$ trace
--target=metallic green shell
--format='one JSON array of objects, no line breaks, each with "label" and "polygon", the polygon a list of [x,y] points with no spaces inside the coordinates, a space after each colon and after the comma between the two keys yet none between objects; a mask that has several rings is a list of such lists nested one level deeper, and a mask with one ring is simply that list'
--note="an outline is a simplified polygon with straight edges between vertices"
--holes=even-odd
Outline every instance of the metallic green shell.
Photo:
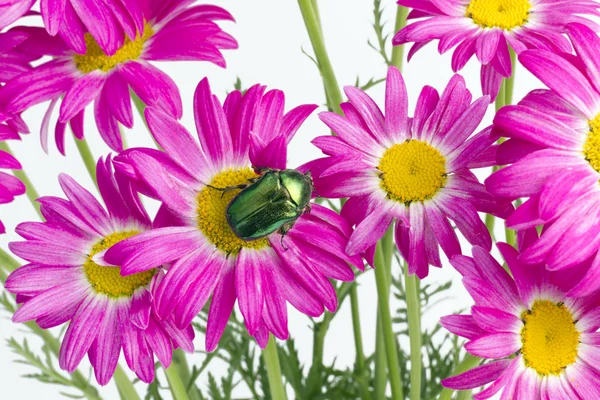
[{"label": "metallic green shell", "polygon": [[226,215],[229,225],[235,234],[240,238],[247,241],[256,240],[266,236],[280,229],[285,225],[291,224],[300,217],[309,204],[313,188],[312,179],[308,176],[294,170],[284,170],[280,171],[268,170],[254,183],[243,189],[232,199],[227,208]]}]

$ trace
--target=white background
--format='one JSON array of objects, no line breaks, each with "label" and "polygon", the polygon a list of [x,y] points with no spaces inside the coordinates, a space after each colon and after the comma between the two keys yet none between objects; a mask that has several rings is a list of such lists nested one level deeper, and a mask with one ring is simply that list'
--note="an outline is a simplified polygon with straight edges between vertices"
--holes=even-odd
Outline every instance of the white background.
[{"label": "white background", "polygon": [[[284,90],[288,109],[306,103],[325,104],[320,76],[315,66],[301,51],[313,52],[296,2],[276,0],[225,0],[215,3],[229,9],[238,23],[223,23],[223,27],[239,41],[240,49],[225,53],[229,68],[223,69],[204,63],[156,63],[175,80],[180,89],[184,105],[183,124],[194,133],[192,102],[194,87],[205,76],[209,77],[213,91],[222,99],[227,91],[232,89],[236,77],[240,77],[245,87],[259,83]],[[367,40],[374,40],[372,2],[363,0],[328,0],[319,2],[326,42],[340,85],[353,85],[359,76],[361,82],[385,76],[386,68],[380,55],[368,46]],[[39,144],[39,128],[46,105],[40,105],[23,114],[32,132],[19,143],[11,145],[41,195],[63,196],[56,180],[60,172],[68,173],[90,190],[93,185],[80,159],[72,138],[67,138],[67,157],[62,157],[51,143],[49,156],[43,153]],[[14,363],[15,357],[4,344],[9,337],[23,338],[27,329],[12,323],[6,312],[0,314],[0,386],[3,399],[61,399],[58,388],[20,377],[24,374],[36,372],[32,368]],[[441,92],[452,75],[449,55],[439,56],[434,45],[430,45],[420,52],[404,69],[412,109],[421,88],[425,85],[433,86]],[[336,361],[339,366],[351,366],[354,362],[354,347],[349,303],[345,302],[332,324],[325,345],[325,362]],[[427,282],[455,280],[450,298],[428,314],[423,323],[425,328],[435,326],[439,317],[470,306],[470,298],[461,286],[457,274],[445,259],[443,268],[432,270]],[[373,272],[361,276],[359,291],[364,347],[367,354],[375,350],[375,309],[377,300]],[[316,136],[328,134],[326,127],[319,121],[315,112],[304,125],[290,146],[288,165],[293,167],[319,156],[320,152],[309,143]],[[0,237],[0,245],[6,250],[7,243],[19,239],[13,232],[16,225],[24,221],[36,221],[37,217],[24,195],[13,203],[0,207],[0,215],[9,233]],[[308,363],[312,353],[312,332],[307,318],[290,308],[290,333],[296,339],[302,361]],[[98,135],[89,110],[86,122],[86,137],[96,157],[106,154],[109,150]],[[136,113],[135,127],[126,135],[129,146],[152,146],[152,141]],[[522,68],[518,66],[515,99],[521,99],[529,90],[542,86]],[[473,60],[462,72],[475,97],[481,95],[478,65]],[[386,0],[384,20],[388,22],[387,31],[392,32],[396,1]],[[112,383],[100,390],[105,399],[118,399],[116,388]],[[383,105],[384,84],[368,91],[378,104]],[[203,350],[204,338],[200,333],[196,340],[197,349]],[[224,366],[216,363],[211,370],[218,375],[224,371]],[[493,111],[492,105],[481,129],[491,122]],[[192,357],[191,362],[200,363],[205,356],[199,354]],[[34,346],[40,345],[30,334],[25,334]],[[203,388],[206,384],[206,376],[197,382]],[[463,251],[469,254],[469,246],[463,241]],[[88,365],[86,360],[82,370],[86,375]],[[484,178],[488,172],[480,171],[479,176]]]}]

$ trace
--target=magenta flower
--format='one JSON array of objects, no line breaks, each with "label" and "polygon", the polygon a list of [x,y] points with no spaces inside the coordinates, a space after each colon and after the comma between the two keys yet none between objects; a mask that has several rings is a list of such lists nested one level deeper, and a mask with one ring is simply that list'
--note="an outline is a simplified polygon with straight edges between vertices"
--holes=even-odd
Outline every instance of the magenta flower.
[{"label": "magenta flower", "polygon": [[0,0],[0,31],[19,19],[24,15],[29,12],[30,9],[35,2],[35,0]]},{"label": "magenta flower", "polygon": [[[89,32],[103,51],[109,55],[113,55],[126,42],[126,34],[130,40],[135,40],[137,33],[144,31],[144,21],[149,19],[149,8],[148,1],[130,0],[105,0],[101,2],[82,0],[40,0],[39,7],[44,24],[48,33],[53,36],[59,35],[74,50],[80,53],[85,53],[86,49],[85,33]],[[27,13],[36,0],[0,0],[0,30],[14,22]],[[160,8],[162,12],[167,13],[179,5],[180,1],[160,1],[152,0],[152,8]]]},{"label": "magenta flower", "polygon": [[21,74],[31,70],[30,62],[41,56],[28,53],[22,51],[23,47],[27,47],[29,36],[26,31],[22,31],[17,29],[14,29],[4,33],[0,33],[0,83],[5,83],[11,79]]},{"label": "magenta flower", "polygon": [[97,175],[99,187],[108,213],[91,193],[83,188],[67,175],[61,175],[59,180],[68,200],[52,197],[44,197],[39,200],[46,223],[21,223],[16,230],[26,241],[9,243],[12,252],[31,263],[18,269],[9,276],[5,288],[18,296],[29,298],[13,316],[13,322],[36,321],[41,328],[46,329],[69,322],[60,350],[59,361],[60,367],[70,372],[74,371],[87,352],[100,385],[106,385],[114,373],[122,348],[128,366],[143,381],[149,383],[154,380],[154,354],[165,367],[171,363],[172,349],[179,347],[189,352],[193,351],[194,330],[190,327],[177,328],[171,318],[159,319],[152,310],[153,291],[165,274],[157,265],[143,273],[122,277],[118,266],[107,264],[102,256],[106,250],[116,243],[152,228],[151,221],[128,183],[121,177],[113,175],[111,159],[98,161]]},{"label": "magenta flower", "polygon": [[475,54],[481,65],[481,80],[483,93],[490,95],[493,101],[499,90],[503,78],[512,76],[512,69],[508,45],[518,54],[527,49],[542,49],[557,53],[564,52],[571,53],[571,46],[563,34],[566,23],[577,21],[599,30],[600,26],[581,15],[598,16],[598,1],[587,0],[398,0],[399,5],[414,8],[409,17],[422,20],[412,23],[398,32],[393,40],[394,46],[414,42],[408,59],[417,51],[433,40],[439,40],[438,50],[442,54],[457,46],[452,59],[452,68],[454,72],[460,71]]},{"label": "magenta flower", "polygon": [[[2,84],[13,77],[30,69],[29,62],[38,57],[36,57],[18,52],[19,47],[29,38],[26,33],[13,30],[5,33],[0,33],[0,97],[3,90]],[[4,109],[4,105],[0,104],[0,141],[11,140],[20,140],[20,133],[29,133],[28,128],[19,116],[7,113]],[[26,189],[23,183],[13,175],[0,171],[0,204],[4,204],[12,202],[15,196],[21,195],[25,193]],[[21,164],[10,154],[4,151],[0,150],[0,169],[21,169]],[[0,220],[0,233],[5,233],[5,228]]]},{"label": "magenta flower", "polygon": [[282,340],[288,339],[287,302],[305,314],[315,317],[321,315],[325,308],[333,312],[337,306],[336,292],[328,278],[349,281],[355,277],[348,263],[362,268],[361,257],[349,257],[343,252],[352,228],[335,212],[316,204],[312,204],[312,211],[301,216],[284,238],[278,232],[256,241],[245,241],[237,237],[228,225],[225,210],[237,190],[223,192],[216,189],[247,183],[248,179],[258,177],[253,167],[285,169],[288,144],[300,126],[316,107],[312,105],[300,106],[284,114],[284,93],[275,89],[264,94],[264,86],[255,85],[243,95],[238,91],[230,93],[223,104],[211,93],[208,81],[204,78],[197,87],[194,102],[195,117],[200,145],[172,116],[154,107],[145,110],[149,129],[166,153],[148,149],[133,149],[125,152],[116,160],[124,171],[137,181],[141,191],[163,201],[163,209],[174,216],[178,226],[155,229],[120,243],[107,251],[106,258],[122,266],[122,273],[126,275],[146,272],[156,263],[174,262],[157,289],[155,303],[158,315],[164,317],[174,314],[177,326],[188,326],[212,294],[206,336],[206,351],[215,350],[237,299],[248,330],[262,347],[266,346],[270,332]]},{"label": "magenta flower", "polygon": [[[474,395],[474,399],[488,399],[502,390],[501,399],[594,399],[600,397],[600,386],[598,386],[600,346],[598,295],[579,298],[568,298],[566,293],[576,280],[571,279],[571,274],[549,272],[543,264],[526,265],[518,261],[519,252],[507,244],[499,242],[498,246],[513,276],[509,275],[487,251],[478,247],[473,248],[473,257],[455,256],[450,262],[463,274],[463,283],[475,302],[469,314],[445,316],[440,323],[451,332],[467,339],[465,348],[468,352],[489,362],[461,374],[442,381],[443,386],[457,390],[466,390],[488,385],[483,391]],[[522,235],[521,245],[526,249],[537,236],[534,228]]]},{"label": "magenta flower", "polygon": [[234,20],[228,12],[216,6],[204,5],[188,7],[188,2],[168,2],[169,8],[161,2],[152,2],[150,17],[143,30],[134,40],[126,39],[122,47],[112,56],[106,55],[91,35],[86,34],[87,50],[84,54],[74,53],[60,37],[50,37],[41,29],[30,28],[26,30],[30,35],[29,51],[51,55],[53,59],[11,80],[6,86],[0,98],[0,103],[5,103],[7,112],[18,113],[36,104],[50,100],[50,105],[43,122],[41,132],[42,146],[47,150],[48,123],[56,104],[60,101],[60,112],[55,131],[57,146],[64,155],[64,139],[66,124],[70,124],[77,139],[83,138],[83,120],[85,107],[93,101],[96,124],[105,142],[115,151],[122,151],[122,141],[118,123],[130,128],[134,125],[130,94],[131,88],[145,104],[161,108],[178,119],[182,114],[182,106],[179,91],[172,79],[148,61],[200,60],[209,61],[224,67],[226,63],[220,50],[237,48],[237,42],[229,35],[221,30],[214,20]]},{"label": "magenta flower", "polygon": [[[0,171],[0,204],[6,204],[12,202],[15,196],[21,195],[25,193],[26,189],[25,185],[17,178],[6,172]],[[3,113],[0,108],[0,141],[20,139],[14,120],[11,116]],[[18,160],[10,154],[0,149],[0,169],[5,170],[18,170],[22,168]],[[6,233],[6,230],[4,225],[0,219],[0,234]]]},{"label": "magenta flower", "polygon": [[[600,237],[600,213],[597,206],[600,201],[600,98],[600,57],[595,51],[600,45],[600,38],[586,26],[572,23],[567,28],[578,57],[569,56],[565,58],[543,50],[530,50],[521,54],[520,62],[551,89],[531,91],[517,106],[503,107],[495,118],[494,129],[498,134],[511,138],[499,148],[498,163],[511,165],[497,172],[485,181],[489,192],[511,199],[530,198],[508,218],[507,225],[514,229],[523,229],[548,223],[540,240],[520,256],[525,263],[546,263],[551,270],[568,269],[597,254]],[[590,283],[577,295],[584,295],[596,289],[600,261],[592,264],[585,281]]]},{"label": "magenta flower", "polygon": [[394,66],[388,70],[386,93],[385,116],[369,96],[355,87],[344,88],[350,102],[342,104],[345,117],[329,112],[321,113],[320,118],[338,136],[325,136],[315,139],[313,143],[328,156],[309,163],[304,167],[314,173],[317,192],[322,196],[337,198],[349,197],[341,214],[357,226],[347,246],[347,254],[354,255],[370,250],[368,258],[372,258],[374,246],[396,218],[395,236],[397,245],[408,264],[410,272],[422,278],[428,275],[428,265],[441,266],[438,245],[449,256],[461,253],[457,236],[449,220],[453,221],[469,242],[490,249],[491,239],[485,226],[478,216],[479,211],[503,216],[513,208],[510,204],[494,200],[484,189],[470,169],[494,164],[495,152],[489,128],[471,137],[484,115],[489,104],[489,97],[485,96],[471,103],[471,96],[462,77],[454,76],[440,98],[436,90],[430,87],[423,88],[417,104],[414,118],[408,118],[408,98],[402,75]]}]

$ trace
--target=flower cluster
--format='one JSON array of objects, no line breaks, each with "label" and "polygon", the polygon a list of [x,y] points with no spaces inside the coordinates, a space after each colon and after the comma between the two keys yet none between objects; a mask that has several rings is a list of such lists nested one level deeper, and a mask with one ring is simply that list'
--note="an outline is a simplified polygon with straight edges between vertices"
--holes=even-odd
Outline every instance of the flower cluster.
[{"label": "flower cluster", "polygon": [[558,53],[565,52],[570,53],[572,48],[569,42],[564,36],[565,26],[570,22],[579,22],[593,28],[600,28],[595,22],[587,18],[600,15],[598,2],[591,0],[399,0],[398,4],[413,8],[408,19],[421,19],[399,31],[393,39],[394,46],[414,42],[409,54],[409,59],[420,49],[434,40],[439,40],[438,50],[442,54],[456,47],[452,57],[452,68],[454,72],[460,71],[475,54],[481,65],[481,81],[483,92],[495,100],[502,82],[502,78],[509,78],[513,73],[510,50],[518,54],[528,49],[540,49]]},{"label": "flower cluster", "polygon": [[[445,387],[461,391],[486,386],[475,398],[486,399],[502,391],[503,398],[599,398],[600,322],[600,87],[600,27],[586,17],[599,15],[597,2],[589,0],[399,0],[400,5],[414,8],[408,18],[417,19],[395,35],[394,44],[415,43],[409,56],[436,38],[442,53],[456,46],[452,66],[457,73],[474,54],[481,64],[482,96],[474,98],[461,75],[454,75],[442,92],[425,85],[410,116],[406,82],[397,67],[388,67],[383,108],[363,90],[348,85],[340,113],[321,112],[322,129],[334,132],[312,141],[325,155],[294,169],[287,165],[288,146],[317,105],[301,105],[286,111],[284,92],[256,84],[245,91],[233,90],[221,101],[204,78],[197,86],[193,101],[197,139],[179,121],[184,110],[177,85],[151,61],[208,61],[225,68],[224,50],[235,49],[238,43],[215,22],[235,20],[225,9],[188,0],[39,1],[44,27],[11,26],[25,15],[37,16],[32,0],[0,0],[0,141],[17,139],[29,130],[20,114],[38,103],[49,103],[39,131],[42,147],[47,151],[51,118],[59,104],[54,134],[58,150],[64,155],[67,124],[80,141],[84,139],[84,109],[93,102],[96,129],[115,154],[98,159],[95,178],[102,202],[65,173],[58,178],[65,197],[38,198],[44,222],[22,222],[15,230],[24,240],[9,244],[10,251],[29,263],[10,274],[5,285],[21,305],[12,318],[16,322],[35,321],[43,330],[68,323],[59,354],[60,367],[72,373],[87,354],[100,385],[110,382],[122,351],[128,367],[145,383],[155,380],[155,358],[167,369],[177,348],[194,352],[192,321],[206,308],[205,350],[215,351],[237,303],[248,333],[264,349],[272,337],[288,340],[288,305],[313,318],[338,309],[337,281],[351,282],[366,264],[385,269],[377,255],[379,240],[392,236],[410,274],[423,279],[447,257],[475,302],[469,313],[443,317],[440,325],[466,339],[465,350],[483,361],[478,367],[442,381]],[[491,127],[479,128],[491,102],[512,73],[511,50],[520,63],[548,87],[498,111]],[[133,128],[132,101],[144,103],[144,120],[159,149],[124,148],[120,128]],[[496,244],[507,264],[505,269],[492,257],[493,238],[479,213],[504,219],[519,240]],[[0,171],[0,203],[7,203],[27,190],[18,178]],[[1,169],[21,169],[21,165],[8,151],[0,150]],[[153,218],[145,211],[140,195],[156,200],[161,205]],[[344,199],[339,214],[313,198]],[[482,184],[473,170],[492,167],[494,171]],[[460,235],[471,245],[472,258],[462,253]],[[395,340],[390,321],[386,334],[386,347]]]},{"label": "flower cluster", "polygon": [[482,84],[485,93],[497,94],[502,76],[508,77],[513,73],[502,66],[510,66],[506,41],[518,55],[518,61],[549,88],[531,92],[516,105],[505,106],[497,112],[491,131],[493,141],[501,137],[508,139],[497,147],[495,159],[497,165],[509,165],[493,173],[485,182],[486,190],[496,198],[524,203],[506,217],[506,227],[518,231],[519,250],[504,243],[497,244],[510,270],[511,276],[490,256],[488,248],[473,247],[473,258],[455,254],[450,262],[463,276],[463,284],[475,301],[470,314],[449,316],[442,319],[442,325],[452,332],[467,339],[466,349],[470,354],[493,361],[442,382],[447,387],[463,391],[491,384],[473,397],[480,399],[490,398],[502,390],[502,398],[598,398],[600,392],[596,384],[598,343],[598,304],[600,262],[599,202],[600,140],[600,57],[593,51],[600,46],[599,26],[578,14],[597,15],[598,3],[583,1],[503,1],[473,2],[432,2],[415,6],[414,18],[429,17],[400,30],[395,39],[397,43],[416,42],[415,51],[432,39],[440,39],[440,53],[460,42],[453,59],[453,69],[460,69],[474,53],[482,64]]}]

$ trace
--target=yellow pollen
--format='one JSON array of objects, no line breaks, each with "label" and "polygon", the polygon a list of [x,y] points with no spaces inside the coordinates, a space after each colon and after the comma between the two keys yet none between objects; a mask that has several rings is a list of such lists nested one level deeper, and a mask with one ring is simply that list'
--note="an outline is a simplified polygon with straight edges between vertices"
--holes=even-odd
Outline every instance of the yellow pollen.
[{"label": "yellow pollen", "polygon": [[143,35],[137,35],[135,40],[132,41],[126,36],[123,46],[117,50],[115,54],[111,56],[105,54],[93,37],[88,33],[85,34],[86,49],[86,54],[76,54],[73,58],[78,69],[86,74],[96,70],[107,72],[111,70],[120,64],[130,60],[135,60],[140,57],[144,47],[145,42],[155,33],[150,25],[146,22]]},{"label": "yellow pollen", "polygon": [[525,311],[522,315],[524,326],[521,332],[522,346],[521,350],[526,366],[533,368],[539,375],[558,375],[568,366],[576,361],[580,334],[577,330],[572,315],[565,305],[560,303],[557,304],[547,300],[536,300],[531,310]]},{"label": "yellow pollen", "polygon": [[442,188],[446,180],[445,159],[439,151],[425,142],[417,140],[409,140],[403,143],[394,145],[385,152],[377,168],[381,171],[381,185],[391,199],[407,204],[414,201],[422,201],[432,198],[440,188]]},{"label": "yellow pollen", "polygon": [[500,28],[505,30],[509,30],[524,25],[528,20],[531,3],[527,0],[472,0],[467,8],[466,16],[472,19],[475,23],[483,28]]},{"label": "yellow pollen", "polygon": [[133,230],[129,231],[117,232],[107,236],[93,246],[87,260],[83,266],[87,278],[97,293],[102,293],[110,297],[116,298],[123,297],[131,297],[138,288],[147,286],[156,272],[155,269],[127,276],[121,276],[120,271],[121,268],[117,266],[101,266],[92,261],[93,256],[102,251],[108,249],[117,243],[139,233],[138,231]]},{"label": "yellow pollen", "polygon": [[583,149],[584,154],[585,158],[596,171],[600,173],[600,113],[594,119],[589,121],[590,130]]},{"label": "yellow pollen", "polygon": [[251,168],[243,168],[241,169],[228,169],[222,171],[214,177],[209,186],[200,191],[197,198],[197,215],[198,227],[209,240],[218,248],[228,254],[237,254],[244,247],[258,249],[263,248],[269,245],[268,240],[265,238],[253,241],[245,241],[237,237],[228,224],[226,217],[226,211],[227,207],[231,201],[240,191],[240,189],[231,190],[224,192],[214,188],[225,188],[249,183],[249,179],[259,177]]}]

